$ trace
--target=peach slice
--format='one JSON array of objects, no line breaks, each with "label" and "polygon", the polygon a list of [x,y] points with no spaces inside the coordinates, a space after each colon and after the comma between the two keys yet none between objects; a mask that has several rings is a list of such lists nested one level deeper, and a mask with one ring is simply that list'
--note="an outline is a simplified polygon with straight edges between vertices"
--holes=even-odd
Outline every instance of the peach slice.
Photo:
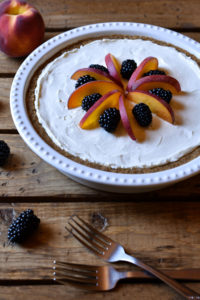
[{"label": "peach slice", "polygon": [[156,70],[158,67],[158,62],[157,58],[153,57],[147,57],[147,58],[143,60],[133,73],[130,78],[128,82],[127,89],[128,91],[132,89],[131,88],[134,82],[143,76],[143,74],[151,70]]},{"label": "peach slice", "polygon": [[131,88],[130,91],[141,90],[150,90],[156,88],[162,88],[166,90],[170,90],[173,94],[176,94],[181,91],[181,88],[179,83],[175,78],[165,75],[153,75],[149,76],[143,77],[133,83]]},{"label": "peach slice", "polygon": [[122,95],[120,95],[119,100],[119,108],[121,119],[123,126],[132,140],[136,140],[133,129],[134,129],[133,116],[132,114],[131,116],[131,112],[128,108],[127,110],[126,104],[124,100],[124,96]]},{"label": "peach slice", "polygon": [[92,106],[87,112],[81,120],[79,124],[82,129],[91,129],[95,128],[99,126],[99,119],[101,114],[107,109],[111,107],[113,107],[118,108],[118,107],[120,92],[116,90],[114,90],[109,92],[103,96],[96,102],[92,105]]},{"label": "peach slice", "polygon": [[117,60],[113,55],[109,53],[109,54],[106,55],[105,60],[108,70],[110,74],[120,86],[123,86],[122,82],[122,78],[120,72],[120,67],[121,69],[120,65]]},{"label": "peach slice", "polygon": [[173,111],[170,105],[164,100],[155,95],[150,93],[146,91],[141,91],[137,90],[139,91],[129,92],[128,95],[128,99],[136,103],[144,103],[149,106],[150,110],[158,116],[166,121],[167,121],[173,124],[175,119]]},{"label": "peach slice", "polygon": [[68,103],[68,108],[70,109],[75,108],[79,106],[81,106],[83,98],[88,95],[95,93],[99,93],[99,94],[103,95],[113,90],[123,91],[122,90],[116,83],[105,81],[98,80],[100,81],[94,81],[84,84],[78,88],[73,92],[69,98]]},{"label": "peach slice", "polygon": [[83,68],[78,70],[74,73],[73,74],[71,77],[71,79],[77,80],[81,77],[85,75],[90,75],[90,76],[95,78],[96,80],[113,81],[112,77],[107,73],[101,70],[90,68]]}]

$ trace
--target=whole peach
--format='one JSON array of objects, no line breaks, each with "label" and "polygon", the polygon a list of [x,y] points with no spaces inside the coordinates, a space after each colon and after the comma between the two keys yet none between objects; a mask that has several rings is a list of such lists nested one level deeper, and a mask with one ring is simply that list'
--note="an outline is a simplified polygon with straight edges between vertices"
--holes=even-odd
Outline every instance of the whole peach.
[{"label": "whole peach", "polygon": [[41,15],[34,7],[30,5],[26,2],[22,0],[7,0],[0,3],[0,50],[6,54],[12,57],[19,57],[27,55],[35,49],[39,45],[42,43],[44,36],[44,30],[45,28],[43,19]]}]

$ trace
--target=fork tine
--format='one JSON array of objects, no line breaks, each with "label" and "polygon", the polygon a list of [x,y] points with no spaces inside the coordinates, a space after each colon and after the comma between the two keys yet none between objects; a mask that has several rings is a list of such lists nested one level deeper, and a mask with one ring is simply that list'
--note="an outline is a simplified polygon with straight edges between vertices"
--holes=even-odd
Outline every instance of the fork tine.
[{"label": "fork tine", "polygon": [[[98,244],[106,250],[107,246],[108,246],[107,242],[103,241],[103,240],[98,238],[96,233],[95,232],[90,230],[91,231],[87,230],[89,229],[83,226],[74,219],[73,218],[70,220],[74,220],[72,221],[77,225],[85,232],[94,240],[97,242],[98,242]],[[67,222],[70,224],[72,223]]]},{"label": "fork tine", "polygon": [[82,244],[88,249],[92,252],[96,254],[98,256],[102,256],[103,258],[103,254],[102,254],[99,252],[94,248],[89,245],[88,246],[88,242],[87,244],[83,239],[79,238],[79,236],[73,232],[69,228],[68,229],[66,225],[65,228],[69,233],[70,233]]},{"label": "fork tine", "polygon": [[105,250],[105,248],[103,248],[94,241],[86,236],[85,233],[82,232],[72,224],[69,221],[68,223],[72,228],[75,231],[91,245],[99,252],[101,253],[99,254],[103,254]]},{"label": "fork tine", "polygon": [[59,280],[66,281],[71,281],[79,283],[94,284],[95,286],[97,282],[96,278],[80,277],[72,276],[65,274],[64,274],[57,272],[53,272],[54,280],[55,281]]},{"label": "fork tine", "polygon": [[89,266],[85,265],[73,264],[61,262],[57,261],[59,262],[54,262],[53,271],[54,269],[56,273],[58,271],[63,274],[69,273],[73,273],[75,275],[85,276],[89,278],[96,278],[97,274],[97,270],[96,267]]},{"label": "fork tine", "polygon": [[90,229],[90,231],[91,231],[96,234],[105,242],[109,245],[112,243],[114,243],[114,241],[97,230],[89,224],[86,222],[81,218],[77,215],[75,215],[71,217],[73,219],[75,217],[79,219],[84,225]]},{"label": "fork tine", "polygon": [[95,266],[90,265],[78,264],[71,263],[58,261],[54,261],[54,263],[53,261],[54,265],[58,265],[62,266],[66,267],[64,266],[68,267],[68,266],[72,268],[70,269],[76,269],[84,271],[82,272],[87,272],[96,273],[97,271],[97,267]]}]

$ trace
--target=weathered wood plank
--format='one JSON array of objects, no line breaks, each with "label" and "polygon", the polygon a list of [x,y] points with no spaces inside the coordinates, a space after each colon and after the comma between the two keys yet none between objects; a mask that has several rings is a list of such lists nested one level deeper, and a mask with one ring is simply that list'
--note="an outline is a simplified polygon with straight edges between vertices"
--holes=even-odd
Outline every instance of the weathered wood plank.
[{"label": "weathered wood plank", "polygon": [[99,193],[93,190],[76,183],[65,176],[44,162],[27,147],[19,135],[11,134],[6,135],[0,135],[0,139],[5,140],[9,146],[11,150],[10,158],[4,168],[0,168],[0,197],[23,197],[30,196],[28,197],[57,196],[72,197],[76,195],[84,196],[87,195],[95,195]]},{"label": "weathered wood plank", "polygon": [[[52,278],[51,267],[54,259],[87,264],[103,264],[103,262],[88,251],[65,230],[65,226],[68,219],[74,213],[78,214],[85,220],[93,224],[96,228],[101,229],[104,225],[104,232],[113,239],[120,242],[127,248],[129,253],[134,255],[151,265],[161,269],[200,268],[200,234],[199,230],[200,222],[199,216],[200,212],[200,204],[197,202],[184,203],[170,201],[161,203],[140,202],[136,203],[127,202],[121,203],[109,202],[103,203],[99,202],[95,203],[63,203],[59,202],[49,203],[34,203],[0,204],[0,250],[1,254],[0,259],[0,280],[47,280]],[[17,216],[22,211],[28,208],[32,208],[37,216],[41,219],[41,223],[38,232],[28,241],[22,246],[12,246],[7,244],[7,231],[9,226],[12,221],[13,216]],[[117,265],[121,268],[131,268],[127,264]]]},{"label": "weathered wood plank", "polygon": [[151,200],[158,200],[171,198],[174,199],[186,199],[189,197],[194,200],[199,198],[200,192],[200,187],[199,183],[200,175],[194,177],[162,190],[148,193],[130,195],[123,196],[94,190],[81,185],[71,180],[43,161],[28,148],[19,135],[15,134],[0,134],[0,139],[5,140],[11,148],[11,156],[4,168],[0,168],[0,197],[65,197],[68,202],[72,197],[73,200],[82,198],[83,199],[88,199],[99,198],[103,201],[107,199],[120,200],[124,198],[137,201],[146,199]]},{"label": "weathered wood plank", "polygon": [[[140,300],[153,300],[157,299],[168,300],[183,300],[183,297],[180,296],[170,288],[163,284],[159,283],[152,284],[146,283],[137,283],[134,282],[130,283],[122,283],[114,290],[106,293],[106,292],[97,293],[86,291],[82,291],[77,289],[68,283],[66,286],[56,286],[48,285],[46,286],[42,285],[38,286],[32,285],[24,286],[1,286],[1,300],[13,300],[13,294],[16,300],[22,300],[26,299],[33,300],[74,300],[80,299],[85,300],[89,300],[93,299],[98,300],[104,299],[109,300],[114,300],[118,299],[129,300],[133,299]],[[200,291],[200,283],[190,283],[186,285],[197,291]]]},{"label": "weathered wood plank", "polygon": [[12,81],[12,78],[0,78],[0,130],[15,130],[15,127],[13,122],[12,119],[10,111],[10,103],[9,99],[10,89]]},{"label": "weathered wood plank", "polygon": [[116,0],[114,4],[112,0],[93,0],[92,2],[89,0],[79,0],[75,1],[71,0],[65,1],[59,1],[59,7],[56,1],[50,0],[49,2],[36,0],[30,0],[29,2],[36,6],[42,14],[47,28],[57,28],[55,29],[74,27],[92,23],[116,21],[135,22],[140,22],[153,24],[161,26],[173,28],[185,28],[200,27],[200,21],[197,13],[200,9],[200,2],[197,0],[191,0],[189,6],[187,1],[183,0],[179,0],[175,1],[171,0],[166,1],[162,0],[159,1],[155,0],[132,1],[126,0]]}]

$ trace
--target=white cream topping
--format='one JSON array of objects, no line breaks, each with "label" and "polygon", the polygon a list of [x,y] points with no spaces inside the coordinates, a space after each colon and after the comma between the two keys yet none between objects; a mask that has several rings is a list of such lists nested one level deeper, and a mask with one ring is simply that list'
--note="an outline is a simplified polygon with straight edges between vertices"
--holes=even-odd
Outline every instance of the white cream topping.
[{"label": "white cream topping", "polygon": [[[175,161],[193,149],[200,145],[200,69],[197,63],[189,57],[172,47],[158,45],[150,41],[125,39],[104,39],[95,41],[63,54],[47,65],[39,76],[35,93],[35,103],[36,111],[39,121],[47,133],[54,143],[71,154],[80,157],[81,159],[115,168],[144,167],[158,166],[166,163]],[[77,70],[81,68],[88,67],[91,63],[105,65],[104,57],[109,53],[113,54],[120,62],[126,59],[134,59],[138,65],[144,59],[149,56],[154,56],[159,60],[159,69],[166,70],[167,74],[177,79],[181,85],[182,93],[178,95],[174,95],[170,103],[174,111],[176,120],[174,125],[168,123],[153,115],[153,120],[151,125],[145,130],[145,140],[141,142],[131,140],[122,127],[114,134],[109,133],[100,127],[92,130],[84,130],[79,127],[79,122],[85,113],[81,107],[68,110],[67,105],[69,95],[74,91],[75,81],[70,79],[71,75]]]}]

